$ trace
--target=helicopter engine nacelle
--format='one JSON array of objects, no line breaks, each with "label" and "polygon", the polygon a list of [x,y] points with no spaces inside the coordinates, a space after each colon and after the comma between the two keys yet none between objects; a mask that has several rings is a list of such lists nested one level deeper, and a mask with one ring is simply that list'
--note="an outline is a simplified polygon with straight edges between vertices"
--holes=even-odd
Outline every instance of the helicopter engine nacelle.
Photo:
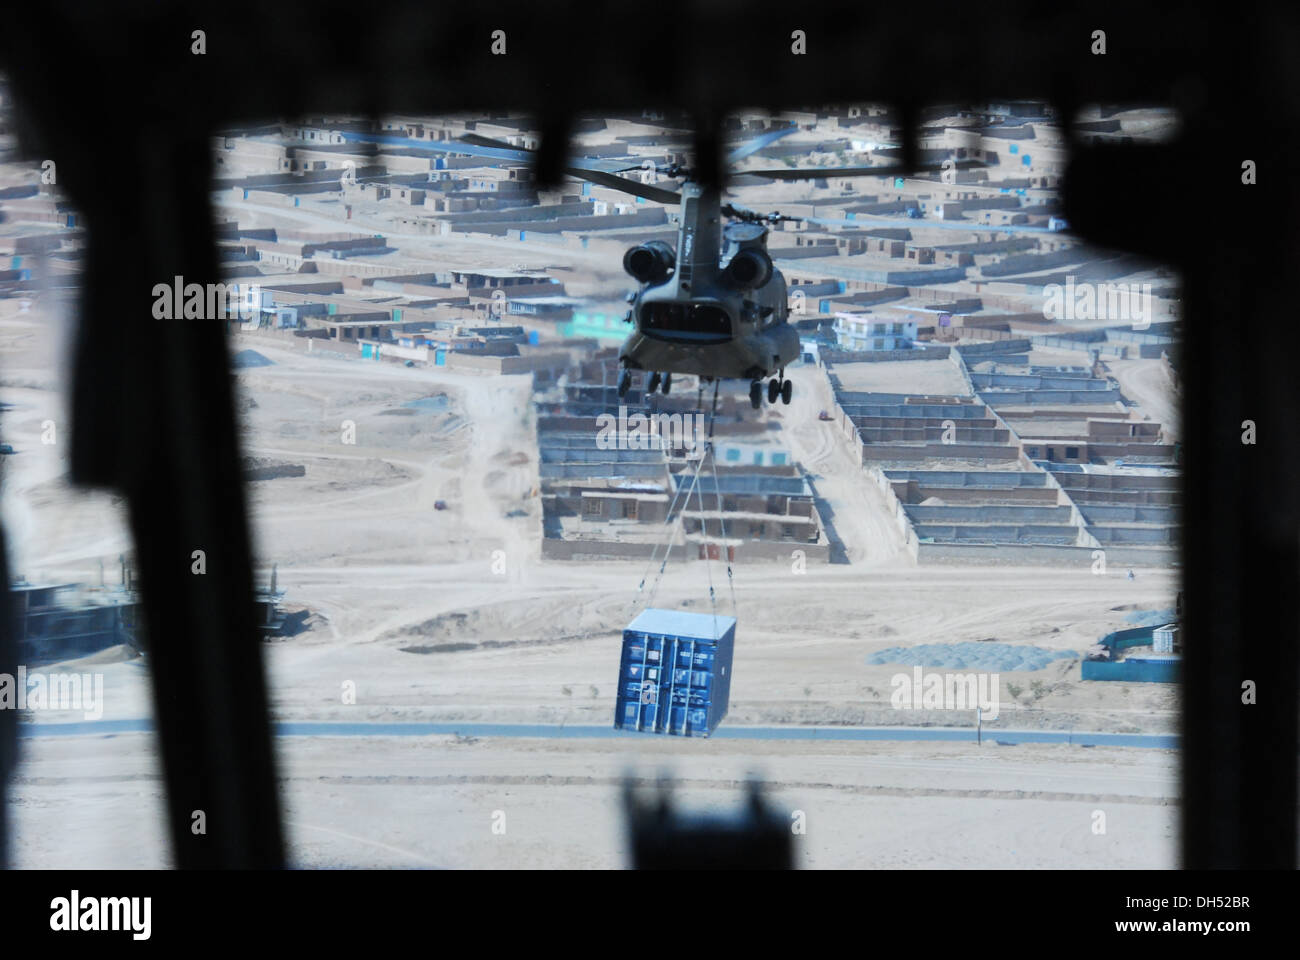
[{"label": "helicopter engine nacelle", "polygon": [[655,240],[647,242],[631,248],[625,253],[623,264],[625,271],[642,284],[659,283],[665,280],[675,268],[675,254],[671,246],[664,242]]},{"label": "helicopter engine nacelle", "polygon": [[739,250],[732,258],[723,272],[723,280],[735,289],[748,290],[764,286],[772,278],[773,266],[771,259],[763,250],[753,247]]}]

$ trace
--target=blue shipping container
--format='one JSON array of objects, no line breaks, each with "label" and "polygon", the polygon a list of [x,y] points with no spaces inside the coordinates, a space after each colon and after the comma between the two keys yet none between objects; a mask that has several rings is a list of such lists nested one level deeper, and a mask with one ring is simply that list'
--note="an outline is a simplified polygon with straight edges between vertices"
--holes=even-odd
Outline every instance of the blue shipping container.
[{"label": "blue shipping container", "polygon": [[708,737],[716,728],[728,710],[736,619],[731,617],[647,608],[624,629],[614,724],[616,728],[650,733]]}]

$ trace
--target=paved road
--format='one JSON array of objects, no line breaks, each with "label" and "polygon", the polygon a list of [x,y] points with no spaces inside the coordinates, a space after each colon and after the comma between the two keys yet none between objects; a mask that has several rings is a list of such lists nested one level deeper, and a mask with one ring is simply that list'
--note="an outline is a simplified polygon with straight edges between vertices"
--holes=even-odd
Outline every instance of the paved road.
[{"label": "paved road", "polygon": [[[637,737],[638,733],[594,725],[520,724],[469,722],[313,722],[289,721],[274,724],[277,737],[361,736],[404,736],[459,735],[485,737],[567,739]],[[957,741],[975,741],[975,729],[959,728],[756,726],[723,726],[712,735],[717,739],[780,740]],[[1001,730],[984,732],[984,738],[1008,745],[1031,743],[1061,743],[1082,746],[1110,746],[1179,749],[1180,736],[1162,734],[1122,734],[1082,731]],[[107,735],[153,731],[153,721],[142,719],[54,723],[21,723],[20,737]]]}]

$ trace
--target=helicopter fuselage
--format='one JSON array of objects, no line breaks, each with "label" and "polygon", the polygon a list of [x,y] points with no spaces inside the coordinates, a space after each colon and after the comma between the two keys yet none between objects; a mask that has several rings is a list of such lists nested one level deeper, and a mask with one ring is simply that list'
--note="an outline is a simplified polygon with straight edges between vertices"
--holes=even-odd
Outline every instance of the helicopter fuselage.
[{"label": "helicopter fuselage", "polygon": [[738,222],[722,227],[718,196],[689,181],[683,188],[677,250],[672,274],[643,284],[633,300],[630,318],[636,327],[620,348],[620,363],[628,369],[697,375],[705,378],[758,380],[780,370],[799,356],[800,337],[789,324],[786,283],[766,252],[767,227],[759,223]]}]

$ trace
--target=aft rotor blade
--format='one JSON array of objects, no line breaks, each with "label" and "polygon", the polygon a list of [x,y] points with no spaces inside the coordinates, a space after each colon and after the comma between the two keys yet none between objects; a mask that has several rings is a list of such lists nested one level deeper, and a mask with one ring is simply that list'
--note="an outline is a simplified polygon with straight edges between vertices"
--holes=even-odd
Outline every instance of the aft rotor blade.
[{"label": "aft rotor blade", "polygon": [[862,214],[857,214],[850,218],[802,217],[805,222],[828,227],[851,227],[862,230],[885,227],[906,227],[912,229],[939,229],[969,232],[995,232],[1011,234],[1043,234],[1062,233],[1047,227],[1020,225],[994,225],[962,220],[948,221]]},{"label": "aft rotor blade", "polygon": [[[535,166],[538,152],[512,146],[504,142],[469,133],[463,139],[443,141],[427,141],[393,135],[343,132],[342,137],[345,141],[374,143],[402,149],[443,154],[462,154],[497,161]],[[590,172],[605,173],[611,170],[628,169],[626,160],[597,160],[589,158],[571,158],[564,170],[576,176],[585,176]],[[639,194],[649,199],[677,204],[680,198],[674,194],[672,200],[668,201],[645,194]],[[605,186],[615,186],[606,182]]]},{"label": "aft rotor blade", "polygon": [[587,180],[596,184],[668,205],[677,205],[682,201],[679,194],[661,187],[641,183],[606,172],[575,167],[566,167],[565,172],[578,178]]},{"label": "aft rotor blade", "polygon": [[528,152],[511,147],[491,147],[465,143],[458,141],[428,141],[392,135],[358,133],[345,131],[340,134],[344,141],[372,143],[389,146],[396,148],[445,154],[462,154],[496,160],[530,164],[535,162],[535,157]]},{"label": "aft rotor blade", "polygon": [[[583,157],[570,157],[568,165],[585,170],[594,170],[604,173],[618,173],[631,170],[644,169],[643,160],[631,164],[623,160],[605,160]],[[506,142],[476,134],[468,133],[459,137],[458,141],[485,148],[510,151],[518,155],[519,159],[530,162],[535,162],[538,154],[536,150],[516,147]]]},{"label": "aft rotor blade", "polygon": [[[583,158],[570,160],[570,165],[564,168],[564,173],[619,191],[669,205],[677,205],[681,199],[678,193],[615,175],[618,171],[641,168],[627,166],[621,161],[596,161]],[[466,134],[460,140],[473,146],[497,150],[508,150],[520,154],[523,159],[530,161],[536,157],[536,151],[515,148],[508,144],[475,134]]]},{"label": "aft rotor blade", "polygon": [[735,163],[768,146],[780,139],[796,131],[796,126],[790,125],[765,132],[747,143],[735,149],[729,154],[727,159],[729,163]]},{"label": "aft rotor blade", "polygon": [[480,146],[513,151],[528,155],[533,155],[537,152],[526,148],[522,148],[507,142],[471,133],[464,133],[456,139],[460,142]]}]

